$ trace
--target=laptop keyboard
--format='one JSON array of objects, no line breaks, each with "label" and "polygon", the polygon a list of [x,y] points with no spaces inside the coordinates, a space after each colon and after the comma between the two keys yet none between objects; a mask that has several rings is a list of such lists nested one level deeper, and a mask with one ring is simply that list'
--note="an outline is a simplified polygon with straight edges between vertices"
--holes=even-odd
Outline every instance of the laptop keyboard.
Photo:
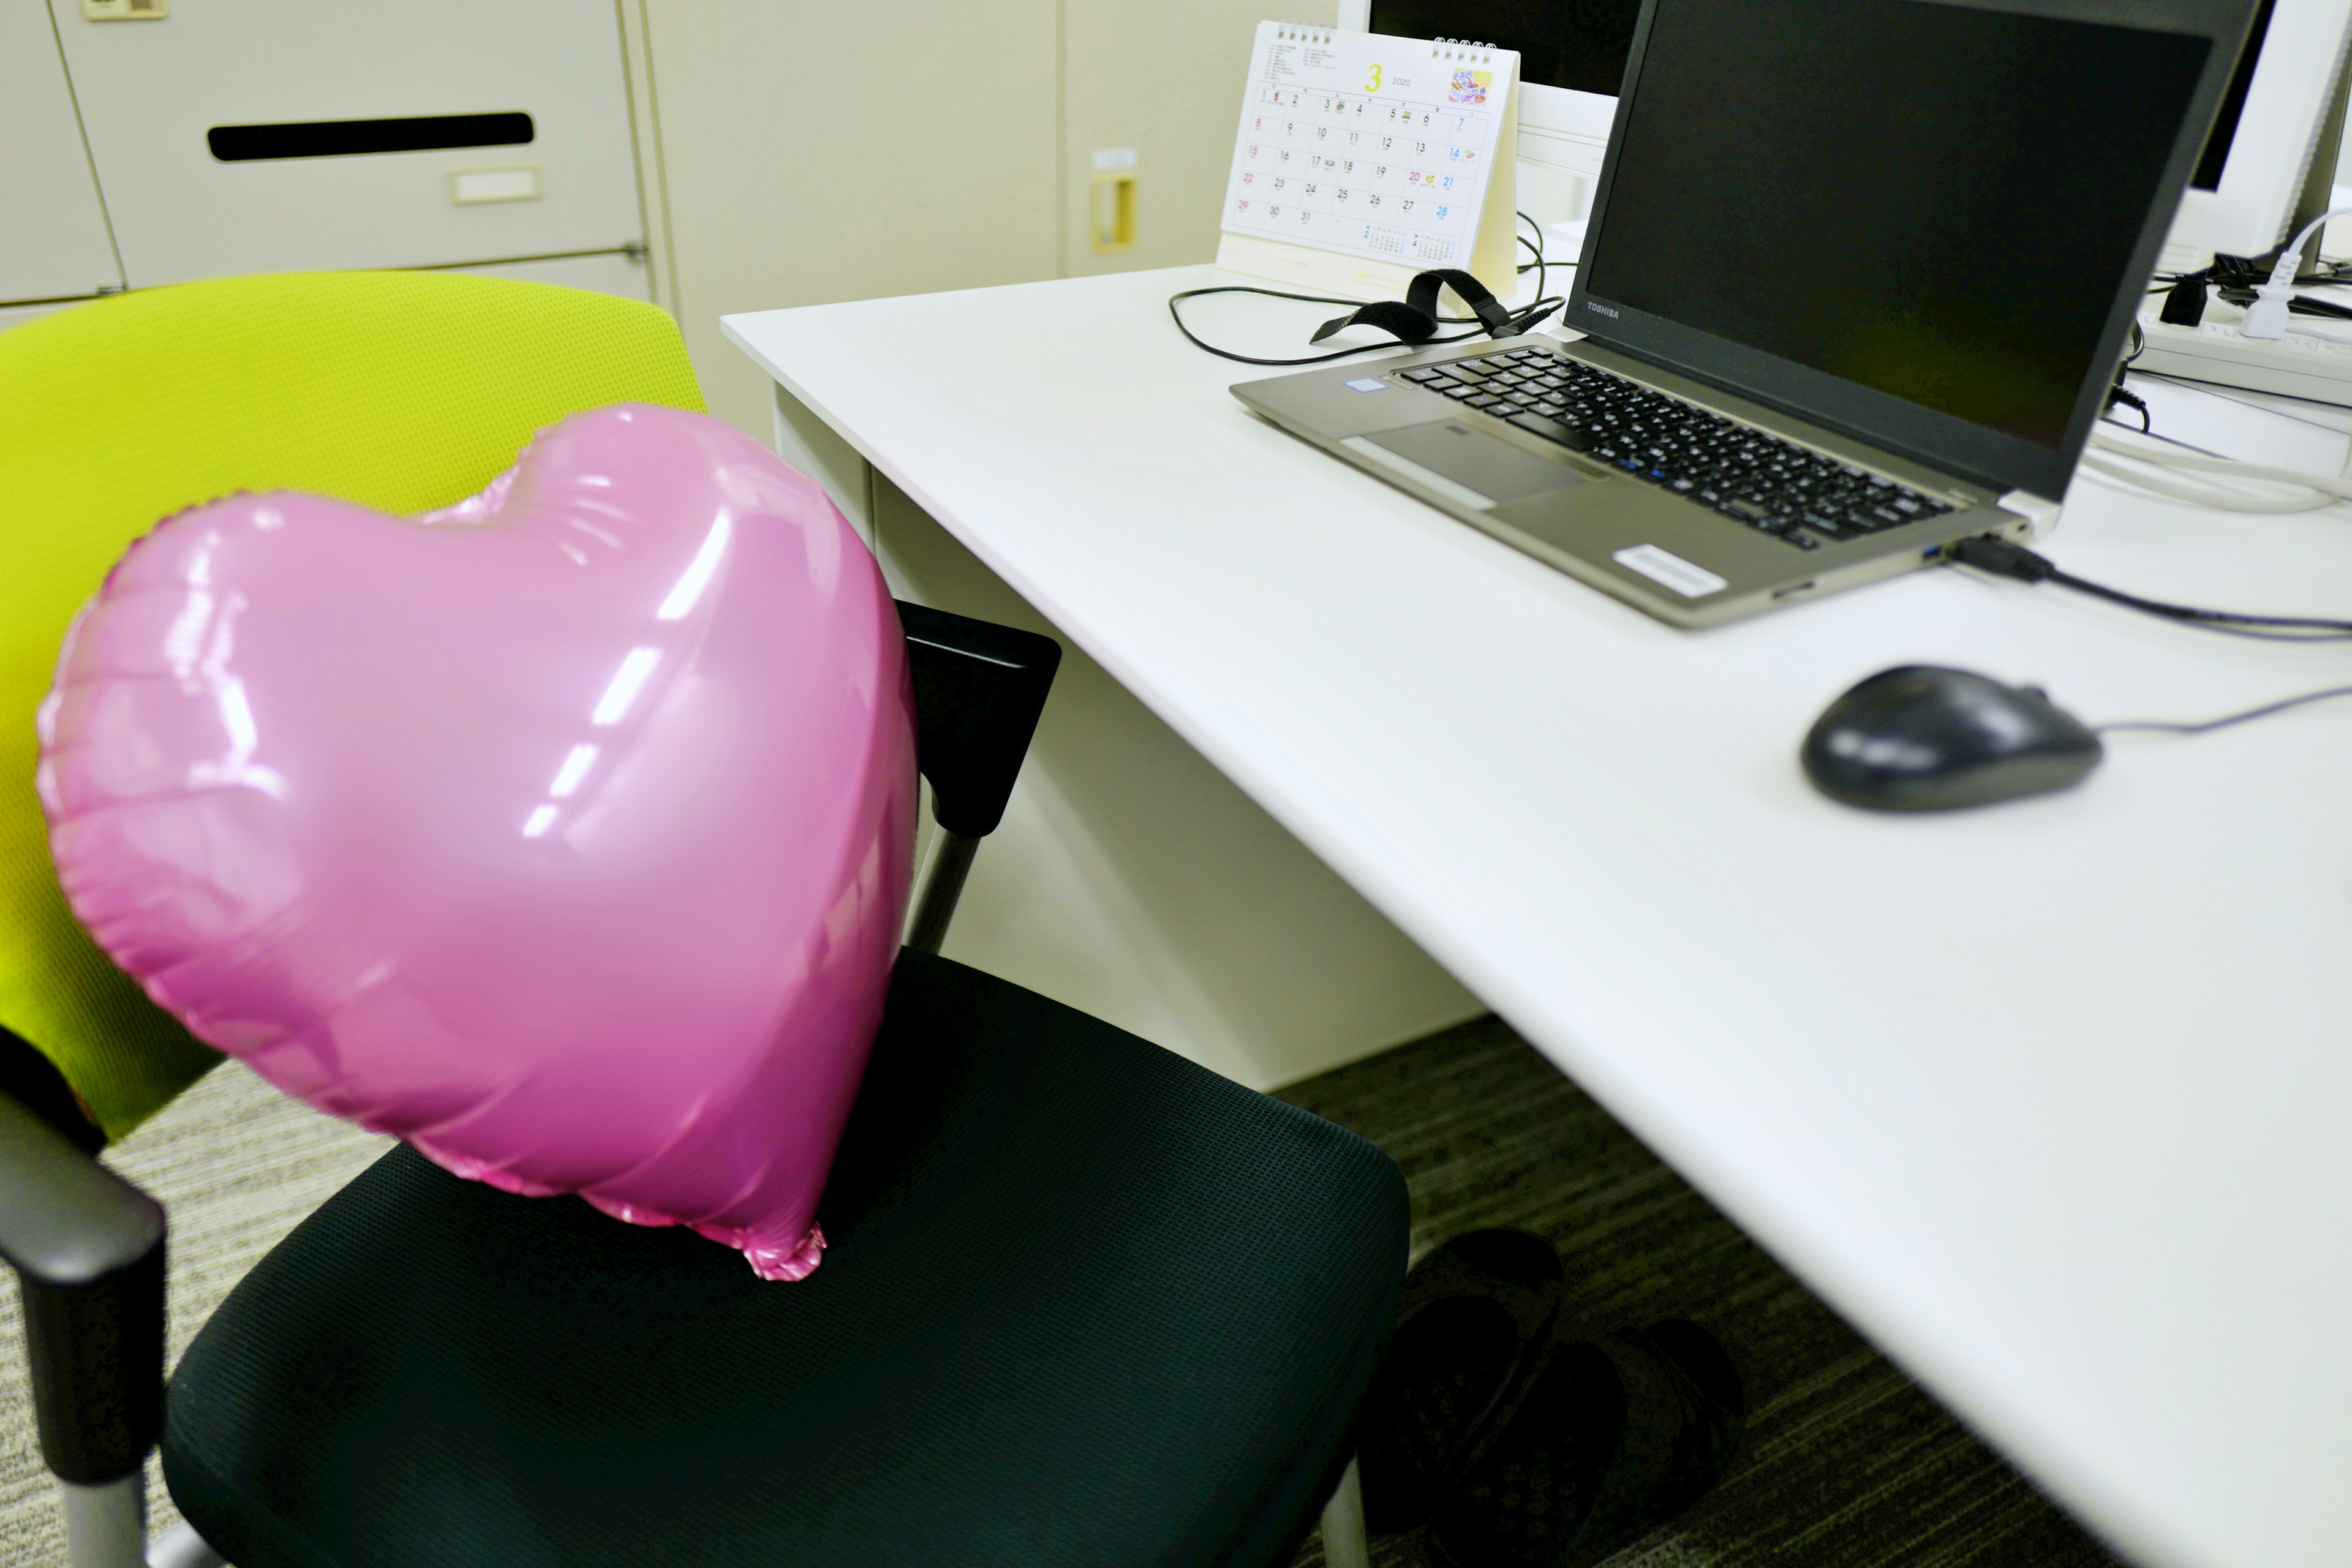
[{"label": "laptop keyboard", "polygon": [[1953,510],[1949,503],[1572,359],[1534,348],[1520,348],[1482,357],[1405,370],[1400,377],[1686,497],[1801,550],[1862,537]]}]

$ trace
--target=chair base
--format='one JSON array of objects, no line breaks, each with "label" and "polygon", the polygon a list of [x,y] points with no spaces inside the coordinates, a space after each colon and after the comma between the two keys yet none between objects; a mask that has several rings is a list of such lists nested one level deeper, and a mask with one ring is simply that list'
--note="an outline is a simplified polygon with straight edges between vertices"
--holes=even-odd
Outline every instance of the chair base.
[{"label": "chair base", "polygon": [[71,1568],[145,1568],[144,1475],[142,1469],[111,1482],[89,1487],[58,1480],[67,1535],[67,1557]]},{"label": "chair base", "polygon": [[1320,1519],[1325,1568],[1370,1568],[1369,1531],[1364,1514],[1359,1468],[1352,1458]]},{"label": "chair base", "polygon": [[151,1542],[147,1553],[147,1568],[231,1568],[224,1557],[205,1542],[193,1526],[184,1521]]}]

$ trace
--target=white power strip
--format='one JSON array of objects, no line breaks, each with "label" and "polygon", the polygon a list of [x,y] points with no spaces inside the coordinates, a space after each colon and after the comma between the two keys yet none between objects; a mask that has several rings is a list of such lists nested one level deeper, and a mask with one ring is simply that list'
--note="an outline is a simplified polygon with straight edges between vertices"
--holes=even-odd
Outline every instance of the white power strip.
[{"label": "white power strip", "polygon": [[2147,345],[2130,367],[2135,370],[2352,406],[2352,342],[2290,329],[2283,339],[2263,340],[2242,338],[2234,323],[2211,319],[2225,312],[2234,318],[2242,313],[2217,303],[2209,307],[2205,322],[2194,328],[2160,321],[2153,309],[2139,317]]}]

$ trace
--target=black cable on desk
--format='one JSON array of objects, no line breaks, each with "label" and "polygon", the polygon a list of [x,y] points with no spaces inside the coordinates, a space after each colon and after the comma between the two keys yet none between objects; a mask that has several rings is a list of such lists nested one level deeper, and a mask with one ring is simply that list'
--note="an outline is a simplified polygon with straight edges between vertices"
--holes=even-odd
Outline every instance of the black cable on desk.
[{"label": "black cable on desk", "polygon": [[[2290,313],[2336,320],[2352,320],[2352,307],[2324,300],[2297,296],[2289,302]],[[2216,290],[2225,302],[2243,307],[2252,304],[2256,297],[2254,290],[2231,288]]]},{"label": "black cable on desk", "polygon": [[[1182,336],[1199,349],[1234,362],[1270,367],[1296,367],[1319,364],[1363,353],[1399,348],[1402,341],[1364,344],[1308,356],[1277,359],[1251,356],[1218,348],[1196,336],[1184,322],[1179,305],[1185,300],[1213,294],[1241,293],[1290,300],[1341,305],[1360,305],[1361,301],[1339,297],[1309,295],[1244,285],[1223,285],[1182,291],[1171,297],[1168,303],[1172,320]],[[1538,269],[1538,300],[1511,315],[1508,332],[1488,332],[1478,318],[1430,318],[1442,326],[1468,325],[1480,329],[1447,337],[1434,337],[1402,345],[1416,350],[1471,341],[1484,335],[1517,335],[1530,331],[1566,302],[1562,298],[1543,297],[1548,265],[1572,267],[1574,263],[1547,263],[1541,241],[1541,228],[1522,211],[1515,216],[1537,229],[1534,243],[1515,232],[1516,240],[1534,251],[1536,261],[1517,266],[1517,273]]]},{"label": "black cable on desk", "polygon": [[2294,696],[2249,710],[2204,721],[2137,721],[2105,723],[2095,727],[2100,734],[2119,731],[2154,731],[2197,735],[2254,721],[2317,701],[2352,696],[2352,686],[2340,686]]},{"label": "black cable on desk", "polygon": [[[1286,300],[1340,305],[1358,305],[1360,300],[1337,297],[1305,295],[1250,286],[1228,285],[1185,290],[1170,297],[1169,308],[1179,331],[1195,346],[1223,359],[1261,366],[1286,367],[1318,364],[1370,352],[1391,350],[1402,346],[1419,349],[1474,340],[1486,334],[1481,324],[1478,330],[1408,345],[1396,342],[1369,343],[1309,356],[1280,359],[1259,358],[1221,349],[1197,337],[1185,323],[1177,306],[1182,301],[1205,295],[1240,293]],[[1476,324],[1475,318],[1437,318],[1443,325]]]},{"label": "black cable on desk", "polygon": [[1516,271],[1521,276],[1530,269],[1538,271],[1538,293],[1540,299],[1548,288],[1548,268],[1553,264],[1570,269],[1580,265],[1574,261],[1551,263],[1547,260],[1541,226],[1528,215],[1521,211],[1515,214],[1517,220],[1534,230],[1535,237],[1531,242],[1525,234],[1515,232],[1515,237],[1519,245],[1527,247],[1534,254],[1535,261],[1519,263]]},{"label": "black cable on desk", "polygon": [[1944,549],[1947,559],[2026,583],[2048,582],[2121,606],[2200,629],[2265,640],[2315,642],[2352,639],[2352,621],[2315,617],[2262,616],[2183,605],[2148,599],[2065,574],[2044,556],[2012,542],[1989,534],[1960,539]]},{"label": "black cable on desk", "polygon": [[[1998,574],[2030,583],[2049,582],[2138,611],[2211,631],[2278,641],[2334,641],[2352,637],[2352,623],[2322,618],[2255,616],[2181,605],[2143,598],[2067,574],[2035,552],[1993,535],[1979,535],[1957,542],[1946,549],[1947,558]],[[2257,720],[2319,701],[2352,696],[2352,686],[2337,686],[2296,695],[2208,721],[2125,721],[2096,725],[2097,732],[2151,731],[2197,736]],[[2293,630],[2262,630],[2255,627],[2300,628]]]}]

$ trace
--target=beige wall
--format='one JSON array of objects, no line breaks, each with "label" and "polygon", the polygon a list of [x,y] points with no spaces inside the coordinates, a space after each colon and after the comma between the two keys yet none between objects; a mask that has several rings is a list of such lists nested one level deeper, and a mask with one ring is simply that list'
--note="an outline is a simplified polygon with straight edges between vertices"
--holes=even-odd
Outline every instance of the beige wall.
[{"label": "beige wall", "polygon": [[[937,0],[875,0],[859,6],[823,7],[800,0],[616,0],[625,35],[656,298],[678,314],[713,412],[763,439],[771,432],[767,387],[747,359],[719,336],[723,313],[1209,260],[1215,253],[1218,214],[1255,25],[1270,12],[1264,0],[1007,0],[979,6]],[[1109,256],[1091,250],[1090,202],[1096,149],[1135,149],[1138,205],[1135,248]],[[1337,0],[1276,8],[1300,20],[1332,20]]]},{"label": "beige wall", "polygon": [[[1065,276],[1190,264],[1212,260],[1255,25],[1270,16],[1326,24],[1337,18],[1336,0],[1294,0],[1276,7],[1264,0],[1064,0],[1066,53],[1062,266]],[[1093,251],[1090,205],[1095,150],[1131,146],[1137,154],[1136,245],[1131,251],[1100,256]]]},{"label": "beige wall", "polygon": [[733,312],[1049,278],[1056,272],[1058,48],[1056,0],[992,0],[983,6],[940,0],[867,0],[857,5],[819,5],[804,0],[644,0],[633,44],[650,66],[650,134],[640,134],[640,157],[658,173],[663,300],[677,312],[712,411],[763,440],[772,430],[768,385],[748,359],[719,337],[719,317]]},{"label": "beige wall", "polygon": [[[902,0],[830,16],[800,0],[618,0],[629,30],[638,126],[657,296],[678,313],[712,409],[823,479],[878,549],[898,594],[992,619],[1043,627],[1033,610],[807,412],[782,398],[717,329],[723,313],[1210,259],[1259,0],[1006,0],[984,8]],[[1131,1030],[1256,1088],[1284,1083],[1475,1014],[1479,1003],[1066,637],[1066,659],[1005,822],[980,854],[946,952]],[[1138,247],[1120,257],[1091,253],[1087,192],[1097,146],[1137,149]],[[889,110],[866,110],[851,59],[879,55],[891,76]],[[808,189],[830,183],[842,195],[800,216]]]}]

